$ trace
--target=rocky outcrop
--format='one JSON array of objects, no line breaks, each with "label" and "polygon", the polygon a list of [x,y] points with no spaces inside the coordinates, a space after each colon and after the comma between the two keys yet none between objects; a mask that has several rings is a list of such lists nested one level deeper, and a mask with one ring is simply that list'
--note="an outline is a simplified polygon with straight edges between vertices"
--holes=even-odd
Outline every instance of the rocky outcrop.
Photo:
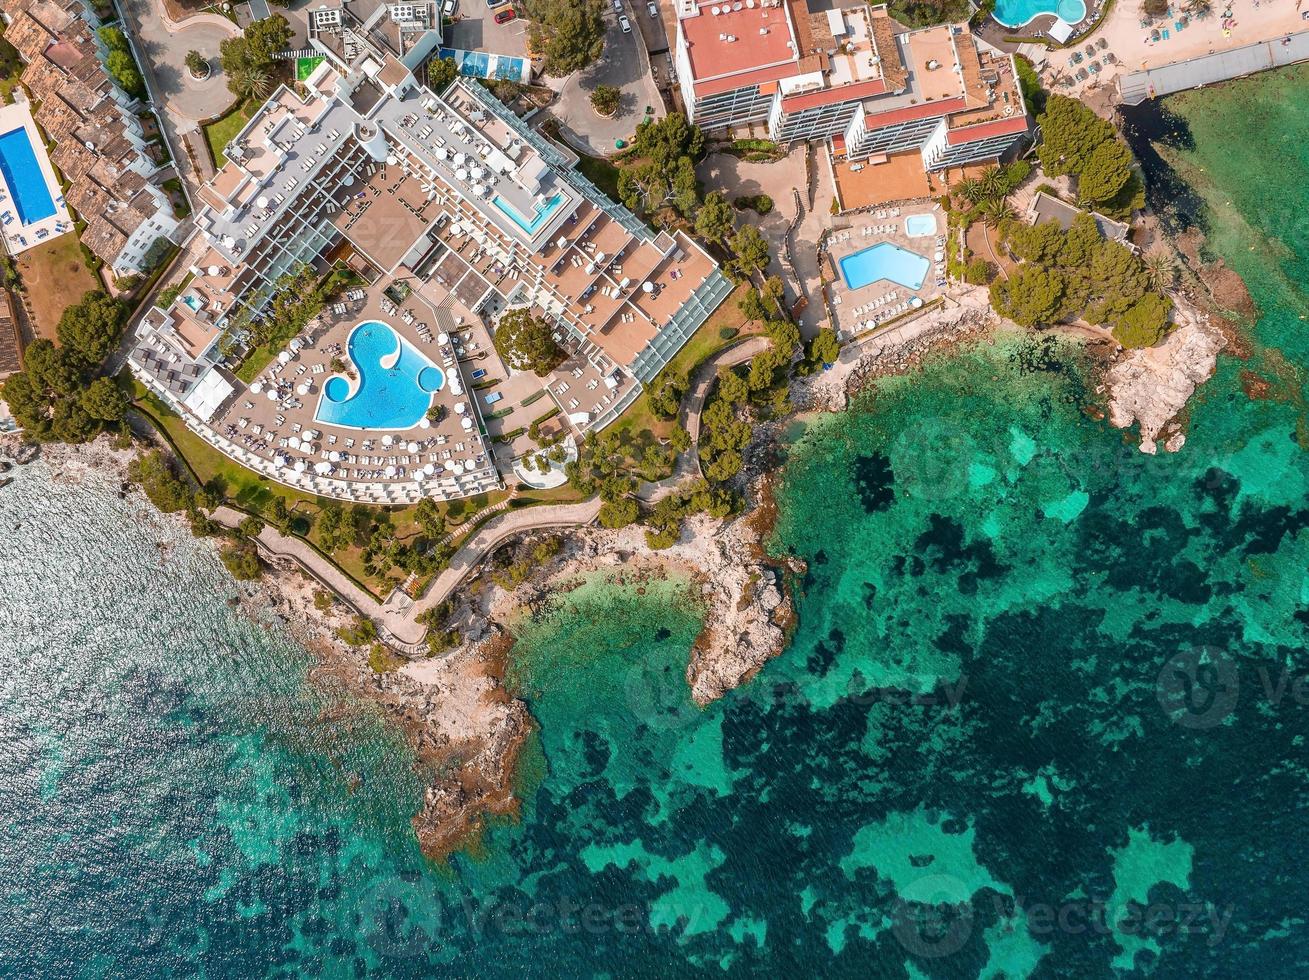
[{"label": "rocky outcrop", "polygon": [[[1224,334],[1208,317],[1188,305],[1179,303],[1177,313],[1178,325],[1164,342],[1155,347],[1125,352],[1110,368],[1105,377],[1109,396],[1109,421],[1117,428],[1127,428],[1135,422],[1140,426],[1140,451],[1151,454],[1157,452],[1157,440],[1186,404],[1198,386],[1214,374],[1218,354],[1226,344]],[[1178,431],[1166,434],[1165,450],[1176,451],[1184,442],[1184,436]]]},{"label": "rocky outcrop", "polygon": [[756,526],[746,518],[728,524],[710,539],[711,547],[703,574],[702,594],[706,608],[705,627],[692,648],[686,674],[693,700],[702,707],[752,678],[767,661],[783,651],[796,615],[791,595],[783,586],[779,572],[763,560]]}]

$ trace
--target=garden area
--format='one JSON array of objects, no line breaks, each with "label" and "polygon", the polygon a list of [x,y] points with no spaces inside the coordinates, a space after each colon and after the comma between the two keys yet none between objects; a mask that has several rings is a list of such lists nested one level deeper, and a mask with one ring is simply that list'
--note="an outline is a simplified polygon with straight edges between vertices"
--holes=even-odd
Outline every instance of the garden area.
[{"label": "garden area", "polygon": [[245,126],[257,110],[260,104],[252,100],[241,100],[229,112],[210,123],[203,126],[204,135],[216,168],[221,168],[227,161],[224,149]]},{"label": "garden area", "polygon": [[76,234],[64,234],[47,240],[21,253],[15,261],[34,320],[33,327],[37,336],[54,339],[56,326],[65,310],[79,301],[86,292],[100,288],[101,283],[87,261],[84,251]]}]

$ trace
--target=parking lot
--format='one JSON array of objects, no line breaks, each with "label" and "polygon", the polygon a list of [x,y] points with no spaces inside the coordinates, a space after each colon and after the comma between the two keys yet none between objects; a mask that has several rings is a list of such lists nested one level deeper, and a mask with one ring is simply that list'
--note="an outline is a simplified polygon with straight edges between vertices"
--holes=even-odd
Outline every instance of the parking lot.
[{"label": "parking lot", "polygon": [[455,13],[455,21],[448,32],[444,45],[455,49],[483,51],[495,54],[518,56],[527,56],[527,21],[520,16],[504,24],[495,24],[494,14],[511,8],[511,3],[501,4],[493,9],[488,6],[486,0],[459,0]]}]

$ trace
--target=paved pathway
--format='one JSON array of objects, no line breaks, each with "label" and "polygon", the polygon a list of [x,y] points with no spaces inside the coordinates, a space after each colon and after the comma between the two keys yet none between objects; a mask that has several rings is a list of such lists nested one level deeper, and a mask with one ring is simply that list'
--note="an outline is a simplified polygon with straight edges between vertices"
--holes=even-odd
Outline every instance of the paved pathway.
[{"label": "paved pathway", "polygon": [[[656,119],[666,114],[663,100],[651,75],[649,57],[640,35],[635,29],[625,34],[620,30],[612,4],[607,4],[605,15],[607,29],[604,54],[599,60],[584,70],[560,79],[544,77],[542,81],[558,93],[556,100],[545,112],[559,121],[569,142],[576,148],[593,156],[607,156],[616,153],[615,139],[631,140],[648,107],[653,107]],[[621,89],[620,108],[613,118],[600,117],[591,107],[590,96],[601,83]],[[637,15],[629,4],[623,8],[630,21],[634,22]],[[642,4],[639,16],[648,16]]]}]

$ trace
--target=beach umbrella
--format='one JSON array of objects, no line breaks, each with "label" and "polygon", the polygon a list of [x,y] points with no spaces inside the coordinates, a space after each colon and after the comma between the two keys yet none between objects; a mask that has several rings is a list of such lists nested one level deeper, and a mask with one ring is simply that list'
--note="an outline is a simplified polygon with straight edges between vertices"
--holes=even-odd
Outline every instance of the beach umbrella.
[{"label": "beach umbrella", "polygon": [[473,426],[473,419],[465,417],[461,421],[461,425],[464,430],[470,430]]},{"label": "beach umbrella", "polygon": [[307,441],[313,440],[319,438],[319,433],[317,430],[309,429],[303,432],[301,436],[302,440]]},{"label": "beach umbrella", "polygon": [[443,332],[438,334],[437,339],[438,344],[443,345],[447,344],[449,341],[449,335]]},{"label": "beach umbrella", "polygon": [[457,464],[452,460],[445,460],[443,465],[446,470],[451,471],[455,470]]},{"label": "beach umbrella", "polygon": [[390,447],[389,446],[393,445],[394,441],[393,437],[388,434],[382,437],[382,445]]},{"label": "beach umbrella", "polygon": [[301,459],[296,461],[293,468],[296,473],[303,473],[308,468],[305,460]]},{"label": "beach umbrella", "polygon": [[385,475],[388,477],[393,477],[396,475],[397,469],[394,465],[388,465],[385,469]]},{"label": "beach umbrella", "polygon": [[301,450],[301,441],[297,436],[293,436],[288,439],[288,447],[295,450]]},{"label": "beach umbrella", "polygon": [[277,391],[273,389],[269,389],[266,394],[267,399],[271,401],[276,401],[278,397]]},{"label": "beach umbrella", "polygon": [[457,402],[454,406],[454,410],[457,415],[462,415],[466,412],[467,408],[466,404],[463,402]]},{"label": "beach umbrella", "polygon": [[653,293],[655,287],[653,283],[647,281],[642,284],[642,289],[646,294]]},{"label": "beach umbrella", "polygon": [[314,468],[316,473],[321,474],[328,474],[332,469],[331,462],[323,461],[316,464]]},{"label": "beach umbrella", "polygon": [[415,453],[419,451],[419,447],[417,442],[412,441],[407,444],[407,451],[411,453]]},{"label": "beach umbrella", "polygon": [[423,471],[426,475],[430,476],[435,474],[436,470],[435,464],[430,462],[424,466]]},{"label": "beach umbrella", "polygon": [[420,428],[425,429],[429,429],[431,426],[431,422],[429,418],[423,417],[418,424]]},{"label": "beach umbrella", "polygon": [[260,393],[263,389],[263,383],[258,381],[257,381],[250,385],[249,390],[251,393],[256,394]]},{"label": "beach umbrella", "polygon": [[278,354],[278,362],[284,365],[288,363],[292,360],[292,356],[290,352],[284,350]]},{"label": "beach umbrella", "polygon": [[297,388],[297,392],[302,395],[307,395],[310,391],[311,386],[309,382],[305,381],[300,384]]}]

